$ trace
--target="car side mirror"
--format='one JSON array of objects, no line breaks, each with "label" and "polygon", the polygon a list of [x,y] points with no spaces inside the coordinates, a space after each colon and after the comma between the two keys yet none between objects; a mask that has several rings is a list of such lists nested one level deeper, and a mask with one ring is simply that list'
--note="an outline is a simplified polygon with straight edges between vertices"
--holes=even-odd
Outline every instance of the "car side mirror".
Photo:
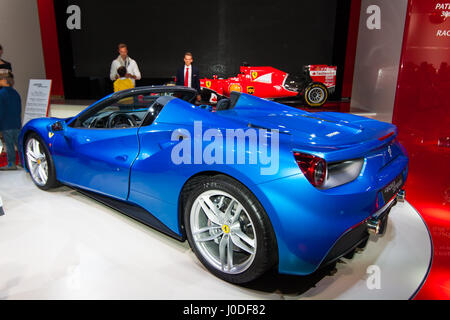
[{"label": "car side mirror", "polygon": [[66,127],[66,123],[64,121],[64,123],[61,121],[60,121],[53,123],[51,126],[51,130],[54,132],[60,131],[64,131]]}]

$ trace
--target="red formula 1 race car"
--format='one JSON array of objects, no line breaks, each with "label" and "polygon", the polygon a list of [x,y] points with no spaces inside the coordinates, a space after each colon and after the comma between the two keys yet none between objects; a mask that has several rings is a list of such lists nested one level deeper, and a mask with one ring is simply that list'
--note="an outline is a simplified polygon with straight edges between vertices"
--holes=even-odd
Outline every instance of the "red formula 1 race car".
[{"label": "red formula 1 race car", "polygon": [[242,92],[269,99],[294,98],[303,98],[307,105],[314,107],[322,106],[326,102],[329,95],[334,92],[336,79],[337,66],[319,65],[309,65],[304,67],[304,73],[298,76],[289,74],[280,70],[267,66],[259,67],[244,65],[240,67],[240,72],[237,76],[226,79],[218,78],[215,74],[211,80],[206,78],[200,80],[202,100],[212,103],[223,97],[229,97],[232,91]]}]

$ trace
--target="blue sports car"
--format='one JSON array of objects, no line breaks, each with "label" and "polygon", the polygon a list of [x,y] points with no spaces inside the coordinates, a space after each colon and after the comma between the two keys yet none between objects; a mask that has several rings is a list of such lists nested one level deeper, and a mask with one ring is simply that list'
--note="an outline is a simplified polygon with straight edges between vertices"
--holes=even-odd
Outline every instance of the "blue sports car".
[{"label": "blue sports car", "polygon": [[344,256],[351,257],[357,248],[364,248],[370,233],[383,234],[391,207],[395,205],[407,176],[408,158],[404,149],[396,140],[397,130],[394,125],[354,115],[330,112],[310,113],[235,91],[229,99],[223,99],[214,107],[194,104],[197,93],[193,89],[174,86],[136,88],[115,93],[98,101],[76,116],[68,119],[44,118],[32,120],[23,127],[20,137],[22,163],[36,185],[45,190],[61,184],[67,185],[181,241],[188,240],[193,251],[208,270],[220,278],[233,283],[244,283],[254,280],[273,267],[286,274],[305,275]]}]

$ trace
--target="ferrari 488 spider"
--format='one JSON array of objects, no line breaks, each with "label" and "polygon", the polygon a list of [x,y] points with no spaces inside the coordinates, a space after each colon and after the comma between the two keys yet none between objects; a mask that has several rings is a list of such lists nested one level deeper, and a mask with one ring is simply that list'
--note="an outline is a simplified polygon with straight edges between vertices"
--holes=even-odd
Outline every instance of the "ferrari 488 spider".
[{"label": "ferrari 488 spider", "polygon": [[23,127],[20,137],[22,162],[35,184],[44,190],[63,184],[74,188],[120,211],[181,241],[187,240],[198,258],[208,270],[220,278],[233,283],[250,282],[275,266],[280,273],[305,275],[343,256],[351,256],[356,248],[365,246],[370,232],[382,234],[387,222],[388,214],[407,177],[408,159],[405,151],[396,139],[397,130],[394,125],[354,115],[328,112],[309,113],[243,93],[232,93],[230,99],[220,100],[216,108],[193,105],[197,91],[183,87],[161,87],[137,88],[114,93],[95,103],[76,116],[67,119],[45,118],[31,120]]}]

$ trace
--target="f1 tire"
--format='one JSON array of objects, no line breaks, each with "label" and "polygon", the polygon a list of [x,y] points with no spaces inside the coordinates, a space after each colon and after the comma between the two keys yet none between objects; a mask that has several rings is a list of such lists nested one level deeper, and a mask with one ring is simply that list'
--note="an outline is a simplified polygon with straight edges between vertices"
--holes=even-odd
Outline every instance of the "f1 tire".
[{"label": "f1 tire", "polygon": [[311,107],[321,107],[327,101],[328,95],[328,90],[327,88],[324,84],[316,82],[307,86],[307,87],[304,92],[304,99],[306,104]]}]

